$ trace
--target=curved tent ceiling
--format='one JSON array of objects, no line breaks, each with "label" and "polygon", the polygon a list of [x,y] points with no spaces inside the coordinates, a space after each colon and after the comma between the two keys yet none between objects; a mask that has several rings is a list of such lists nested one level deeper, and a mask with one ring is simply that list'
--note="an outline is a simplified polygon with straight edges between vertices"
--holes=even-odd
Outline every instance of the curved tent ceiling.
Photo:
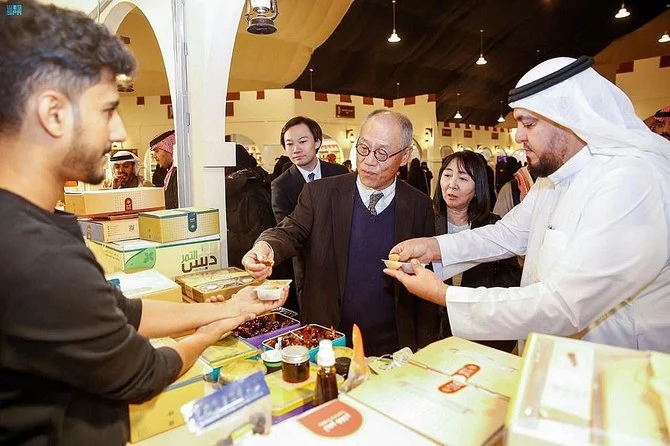
[{"label": "curved tent ceiling", "polygon": [[[507,93],[524,73],[536,64],[539,48],[539,59],[564,56],[596,55],[613,41],[633,31],[666,11],[668,0],[630,0],[625,2],[631,16],[620,21],[613,18],[622,3],[618,0],[597,1],[569,0],[425,0],[419,1],[397,0],[397,31],[402,40],[394,45],[386,42],[391,30],[392,13],[390,0],[355,0],[335,31],[315,52],[300,76],[287,87],[309,90],[309,67],[313,68],[313,87],[318,91],[395,98],[398,82],[400,97],[437,92],[437,120],[451,120],[456,110],[456,93],[460,92],[459,108],[465,122],[494,125],[500,113],[500,99],[507,103]],[[488,64],[483,66],[474,65],[480,53],[480,29],[484,30],[483,51]],[[656,38],[648,41],[649,46],[659,45]],[[280,1],[280,9],[291,1]]]},{"label": "curved tent ceiling", "polygon": [[[313,67],[313,88],[318,91],[390,98],[396,98],[396,82],[400,82],[399,95],[404,96],[437,93],[437,120],[451,120],[456,109],[456,93],[461,92],[459,106],[464,122],[494,126],[500,113],[500,99],[506,104],[507,92],[536,61],[538,48],[542,59],[559,56],[596,55],[596,68],[613,81],[618,63],[661,55],[670,56],[670,43],[661,44],[656,41],[664,30],[670,30],[670,0],[627,0],[626,5],[632,16],[619,22],[613,16],[620,6],[620,0],[467,0],[397,0],[397,31],[402,39],[397,45],[386,42],[391,30],[391,0],[278,0],[280,13],[277,19],[278,32],[269,36],[255,36],[246,32],[246,20],[241,16],[233,52],[228,91],[241,91],[288,87],[309,90],[309,68]],[[140,62],[134,95],[169,94],[162,58],[149,24],[139,10],[134,10],[121,26],[118,33],[131,38],[130,46]],[[479,29],[484,29],[484,54],[489,64],[480,67],[473,64],[479,55]]]},{"label": "curved tent ceiling", "polygon": [[232,58],[230,77],[228,87],[228,91],[238,91],[281,88],[294,81],[305,69],[315,48],[324,43],[337,27],[354,0],[278,0],[279,17],[275,21],[278,31],[271,35],[262,36],[249,34],[246,30],[246,21],[243,14],[239,24]]}]

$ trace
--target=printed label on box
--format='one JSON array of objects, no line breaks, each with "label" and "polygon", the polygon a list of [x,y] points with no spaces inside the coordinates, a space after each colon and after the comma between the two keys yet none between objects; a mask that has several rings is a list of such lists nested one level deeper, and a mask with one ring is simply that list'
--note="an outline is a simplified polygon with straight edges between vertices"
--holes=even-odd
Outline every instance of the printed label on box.
[{"label": "printed label on box", "polygon": [[359,411],[347,405],[340,401],[336,401],[322,409],[311,414],[305,416],[298,421],[318,436],[334,438],[343,437],[353,434],[362,426],[363,418]]}]

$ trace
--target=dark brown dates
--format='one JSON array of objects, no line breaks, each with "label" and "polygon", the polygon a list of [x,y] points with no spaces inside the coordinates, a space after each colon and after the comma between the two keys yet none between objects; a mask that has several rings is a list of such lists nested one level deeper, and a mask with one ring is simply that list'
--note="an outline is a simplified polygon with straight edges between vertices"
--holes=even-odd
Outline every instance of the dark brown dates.
[{"label": "dark brown dates", "polygon": [[271,313],[243,323],[233,330],[233,334],[243,338],[251,338],[257,336],[292,325],[292,324],[296,322],[282,315]]},{"label": "dark brown dates", "polygon": [[[318,346],[320,341],[324,339],[334,340],[340,335],[332,328],[329,329],[314,325],[308,325],[297,330],[288,333],[281,336],[282,340],[281,344],[281,348],[283,348],[294,345],[300,345],[311,349]],[[278,338],[274,338],[267,341],[267,343],[270,347],[274,348]]]}]

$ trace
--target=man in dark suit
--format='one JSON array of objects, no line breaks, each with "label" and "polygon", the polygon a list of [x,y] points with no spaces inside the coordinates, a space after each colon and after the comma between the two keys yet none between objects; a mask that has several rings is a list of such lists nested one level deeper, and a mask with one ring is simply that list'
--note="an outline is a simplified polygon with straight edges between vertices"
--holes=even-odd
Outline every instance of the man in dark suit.
[{"label": "man in dark suit", "polygon": [[[279,223],[294,210],[298,201],[298,197],[306,183],[318,180],[323,178],[347,173],[346,167],[340,165],[319,160],[317,154],[323,139],[322,130],[317,122],[309,118],[301,116],[297,116],[290,119],[282,129],[280,137],[281,146],[285,149],[293,164],[290,168],[278,177],[271,183],[272,205],[276,221]],[[304,271],[304,259],[299,255],[294,257],[291,272],[291,263],[287,260],[276,270],[276,277],[289,278],[293,277],[295,281],[295,292],[291,292],[286,306],[295,310],[299,310],[299,303],[303,285]]]},{"label": "man in dark suit", "polygon": [[412,123],[403,115],[385,109],[371,113],[362,126],[356,147],[358,172],[323,180],[305,185],[294,211],[277,226],[263,232],[254,246],[243,258],[243,266],[256,278],[263,279],[272,273],[272,263],[303,253],[306,263],[300,321],[334,327],[344,332],[350,342],[353,323],[361,328],[367,355],[390,353],[406,345],[414,350],[436,340],[438,334],[439,308],[433,304],[426,304],[389,280],[383,273],[382,259],[387,258],[390,249],[399,241],[421,234],[434,234],[434,216],[429,198],[404,182],[396,180],[396,173],[401,165],[406,164],[412,149]]}]

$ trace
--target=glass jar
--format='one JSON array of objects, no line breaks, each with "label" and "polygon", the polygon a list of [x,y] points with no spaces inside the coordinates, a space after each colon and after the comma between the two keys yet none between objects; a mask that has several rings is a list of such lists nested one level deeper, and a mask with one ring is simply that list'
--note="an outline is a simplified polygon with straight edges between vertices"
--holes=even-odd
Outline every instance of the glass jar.
[{"label": "glass jar", "polygon": [[309,350],[303,346],[290,346],[282,349],[282,377],[284,381],[291,383],[298,383],[306,381],[309,377],[310,368],[309,365]]}]

